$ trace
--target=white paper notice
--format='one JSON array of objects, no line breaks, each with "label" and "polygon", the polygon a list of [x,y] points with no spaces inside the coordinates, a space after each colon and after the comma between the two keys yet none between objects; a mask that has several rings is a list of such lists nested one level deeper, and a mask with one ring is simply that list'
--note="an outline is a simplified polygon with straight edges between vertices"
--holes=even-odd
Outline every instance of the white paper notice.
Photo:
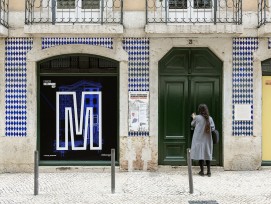
[{"label": "white paper notice", "polygon": [[149,127],[149,94],[148,92],[140,91],[131,91],[133,92],[129,92],[129,131],[148,131]]},{"label": "white paper notice", "polygon": [[234,105],[235,109],[235,117],[234,115],[235,120],[251,120],[251,104],[238,104]]}]

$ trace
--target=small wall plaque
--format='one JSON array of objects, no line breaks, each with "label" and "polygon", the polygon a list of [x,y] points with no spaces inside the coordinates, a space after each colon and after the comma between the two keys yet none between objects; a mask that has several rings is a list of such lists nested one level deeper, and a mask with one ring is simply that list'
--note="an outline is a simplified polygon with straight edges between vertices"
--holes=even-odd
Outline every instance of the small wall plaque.
[{"label": "small wall plaque", "polygon": [[235,113],[234,118],[236,120],[251,120],[251,104],[238,104],[234,105],[235,109]]}]

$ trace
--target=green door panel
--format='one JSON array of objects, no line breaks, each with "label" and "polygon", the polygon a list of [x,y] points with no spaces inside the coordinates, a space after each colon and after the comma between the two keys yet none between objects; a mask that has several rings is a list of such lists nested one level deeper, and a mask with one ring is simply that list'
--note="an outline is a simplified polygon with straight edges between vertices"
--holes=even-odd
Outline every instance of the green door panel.
[{"label": "green door panel", "polygon": [[175,73],[178,74],[183,73],[181,74],[186,74],[188,73],[189,61],[189,50],[180,48],[176,50],[175,49],[170,51],[171,52],[167,53],[165,57],[159,61],[159,73],[162,74],[167,74],[171,75]]},{"label": "green door panel", "polygon": [[[220,96],[220,81],[219,77],[213,76],[207,76],[201,77],[203,76],[199,77],[192,77],[191,82],[190,80],[191,86],[191,98],[192,108],[193,112],[197,112],[198,105],[202,103],[206,104],[208,106],[210,115],[211,115],[214,120],[215,126],[216,124],[216,128],[221,134],[220,121],[222,120],[221,116],[221,112],[219,112]],[[213,154],[213,158],[212,163],[215,164],[219,164],[220,153],[219,150],[219,145],[214,145]],[[191,138],[188,140],[190,141],[193,139]]]},{"label": "green door panel", "polygon": [[214,75],[215,74],[220,75],[221,71],[222,70],[217,68],[220,67],[222,67],[222,63],[210,50],[206,49],[198,48],[194,48],[196,49],[191,50],[191,71],[193,74],[202,75],[210,74]]},{"label": "green door panel", "polygon": [[164,145],[164,151],[165,149],[164,155],[165,155],[163,159],[163,163],[161,164],[168,165],[185,165],[186,163],[186,147],[184,143],[176,142],[177,141],[173,141],[171,142],[165,142]]},{"label": "green door panel", "polygon": [[214,115],[214,117],[217,109],[216,105],[216,98],[219,99],[219,92],[220,94],[219,85],[219,78],[217,77],[206,76],[204,77],[192,77],[191,80],[191,92],[193,93],[191,97],[191,101],[193,105],[193,109],[195,113],[196,112],[199,104],[201,103],[205,103],[208,107],[209,109],[210,115]]},{"label": "green door panel", "polygon": [[[164,165],[187,165],[186,156],[186,149],[191,147],[192,133],[190,125],[191,121],[191,112],[197,112],[198,104],[205,103],[209,108],[210,114],[213,118],[217,129],[222,133],[222,84],[221,80],[222,70],[222,62],[209,50],[205,48],[174,48],[159,61],[159,135],[158,148],[159,150],[158,163]],[[220,139],[220,145],[214,145],[214,150],[212,164],[215,165],[221,165],[221,155],[222,139]]]},{"label": "green door panel", "polygon": [[163,137],[162,140],[164,145],[160,147],[161,154],[160,155],[161,164],[169,164],[180,165],[185,163],[184,154],[186,147],[186,137],[187,127],[185,124],[187,112],[186,105],[187,107],[187,95],[188,83],[187,77],[180,77],[162,76],[160,80],[161,80],[160,104],[161,108],[159,114],[163,120],[160,120],[159,128],[159,132],[161,132]]}]

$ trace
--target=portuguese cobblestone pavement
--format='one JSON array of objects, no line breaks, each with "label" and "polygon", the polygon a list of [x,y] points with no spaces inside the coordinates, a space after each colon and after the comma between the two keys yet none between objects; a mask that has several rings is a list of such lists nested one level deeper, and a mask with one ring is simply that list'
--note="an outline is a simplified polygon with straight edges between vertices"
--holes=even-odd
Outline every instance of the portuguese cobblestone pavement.
[{"label": "portuguese cobblestone pavement", "polygon": [[201,177],[197,175],[198,170],[195,166],[193,169],[193,177],[194,193],[190,195],[187,168],[173,168],[169,167],[155,172],[141,172],[137,171],[129,172],[123,172],[116,170],[116,183],[115,194],[111,194],[111,175],[109,169],[97,170],[74,171],[69,170],[65,171],[55,171],[52,173],[44,172],[39,174],[39,194],[34,197],[34,178],[33,173],[6,173],[0,174],[0,204],[21,203],[33,204],[40,203],[65,203],[118,204],[122,203],[133,204],[171,204],[175,203],[200,204],[234,203],[271,204],[271,168],[265,168],[255,171],[225,171],[221,168],[214,168],[212,172],[212,177]]}]

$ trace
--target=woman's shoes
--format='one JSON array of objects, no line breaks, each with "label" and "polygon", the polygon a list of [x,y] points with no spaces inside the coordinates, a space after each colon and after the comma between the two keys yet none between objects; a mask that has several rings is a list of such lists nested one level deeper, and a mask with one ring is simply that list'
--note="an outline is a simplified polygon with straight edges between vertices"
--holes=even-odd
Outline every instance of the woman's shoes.
[{"label": "woman's shoes", "polygon": [[198,175],[203,176],[204,176],[204,174],[201,170],[198,174]]},{"label": "woman's shoes", "polygon": [[[201,170],[198,174],[198,175],[203,176],[204,176],[204,174]],[[208,172],[206,175],[209,177],[211,177],[211,172]]]}]

